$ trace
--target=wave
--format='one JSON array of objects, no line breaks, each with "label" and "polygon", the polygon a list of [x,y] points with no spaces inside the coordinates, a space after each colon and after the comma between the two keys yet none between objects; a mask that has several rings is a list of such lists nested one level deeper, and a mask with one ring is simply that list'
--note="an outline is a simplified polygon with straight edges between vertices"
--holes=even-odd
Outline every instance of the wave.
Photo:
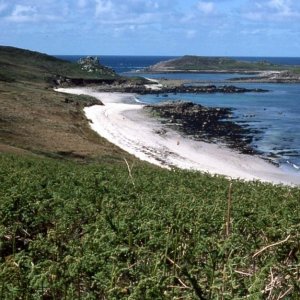
[{"label": "wave", "polygon": [[134,101],[141,104],[148,104],[145,102],[141,101],[138,97],[134,96]]},{"label": "wave", "polygon": [[293,167],[294,169],[299,170],[300,170],[300,166],[296,164],[289,161],[287,161],[287,164]]}]

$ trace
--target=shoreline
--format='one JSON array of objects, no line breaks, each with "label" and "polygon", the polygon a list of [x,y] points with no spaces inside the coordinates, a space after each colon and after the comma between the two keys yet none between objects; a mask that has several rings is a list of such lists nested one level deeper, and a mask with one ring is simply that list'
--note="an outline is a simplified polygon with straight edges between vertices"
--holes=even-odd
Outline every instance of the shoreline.
[{"label": "shoreline", "polygon": [[[293,73],[288,70],[256,70],[258,71],[250,70],[191,70],[171,69],[173,70],[167,69],[158,69],[156,70],[144,70],[133,72],[137,74],[141,73],[142,74],[178,74],[182,73],[193,74],[232,74],[241,75],[247,77],[240,77],[236,76],[226,80],[224,80],[224,83],[272,83],[276,84],[285,83],[300,83],[300,74]],[[200,81],[198,82],[208,82],[206,81]],[[249,75],[250,77],[245,76]]]},{"label": "shoreline", "polygon": [[278,184],[300,185],[300,176],[288,173],[256,156],[242,154],[221,145],[192,140],[171,129],[166,127],[157,120],[149,117],[143,110],[144,105],[136,103],[134,94],[98,92],[94,89],[83,87],[85,88],[60,88],[55,91],[74,94],[84,94],[92,96],[100,100],[105,105],[95,105],[84,109],[87,119],[91,120],[90,125],[92,129],[112,143],[140,159],[165,168],[178,168],[204,172],[212,174],[222,175],[230,178],[250,181],[257,180]]}]

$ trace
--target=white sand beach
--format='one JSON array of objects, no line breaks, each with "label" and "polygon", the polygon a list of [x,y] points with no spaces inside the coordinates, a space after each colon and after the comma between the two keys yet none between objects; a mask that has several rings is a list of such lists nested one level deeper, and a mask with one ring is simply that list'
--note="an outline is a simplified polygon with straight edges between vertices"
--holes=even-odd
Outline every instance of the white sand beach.
[{"label": "white sand beach", "polygon": [[179,167],[177,168],[196,170],[213,174],[224,175],[231,178],[246,180],[258,180],[266,182],[296,185],[300,185],[300,174],[287,173],[275,166],[258,157],[254,156],[241,154],[224,146],[191,140],[175,131],[165,127],[158,121],[149,117],[142,109],[144,105],[136,103],[134,94],[110,93],[97,92],[94,88],[60,88],[55,91],[73,94],[83,94],[93,96],[102,101],[103,105],[97,105],[85,108],[84,110],[87,117],[91,122],[91,128],[100,135],[124,150],[134,155],[140,159],[166,168]]}]

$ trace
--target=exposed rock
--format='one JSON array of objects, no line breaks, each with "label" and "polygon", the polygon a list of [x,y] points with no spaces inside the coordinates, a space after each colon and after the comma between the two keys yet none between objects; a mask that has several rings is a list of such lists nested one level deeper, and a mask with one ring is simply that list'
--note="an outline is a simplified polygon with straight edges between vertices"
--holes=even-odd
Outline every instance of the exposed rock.
[{"label": "exposed rock", "polygon": [[54,76],[53,81],[54,85],[57,86],[67,86],[71,85],[71,79],[68,78],[64,76],[59,75],[55,75],[57,76]]},{"label": "exposed rock", "polygon": [[78,64],[81,65],[81,69],[89,72],[93,72],[97,71],[100,65],[100,63],[98,57],[94,57],[88,56],[87,57],[79,59]]},{"label": "exposed rock", "polygon": [[115,74],[115,71],[110,68],[103,66],[100,62],[98,57],[94,57],[88,56],[84,58],[81,58],[78,62],[78,63],[81,67],[81,69],[90,73],[106,74],[108,73]]},{"label": "exposed rock", "polygon": [[208,142],[216,141],[220,141],[226,144],[230,147],[238,150],[243,153],[254,154],[255,150],[250,147],[253,137],[253,131],[230,120],[232,113],[232,109],[228,108],[210,108],[190,102],[174,101],[169,101],[154,105],[149,105],[144,108],[162,118],[162,122],[167,125],[182,132],[196,140],[200,140]]},{"label": "exposed rock", "polygon": [[208,93],[236,93],[259,92],[268,92],[268,90],[260,89],[253,88],[253,89],[242,88],[230,85],[217,86],[213,85],[209,85],[193,86],[181,84],[182,85],[167,86],[163,86],[159,89],[155,89],[149,88],[150,84],[146,84],[137,82],[132,82],[128,80],[123,82],[116,81],[111,85],[103,85],[97,87],[99,91],[110,91],[127,93],[146,94],[162,95],[164,97],[168,97],[168,94],[187,93],[199,94]]}]

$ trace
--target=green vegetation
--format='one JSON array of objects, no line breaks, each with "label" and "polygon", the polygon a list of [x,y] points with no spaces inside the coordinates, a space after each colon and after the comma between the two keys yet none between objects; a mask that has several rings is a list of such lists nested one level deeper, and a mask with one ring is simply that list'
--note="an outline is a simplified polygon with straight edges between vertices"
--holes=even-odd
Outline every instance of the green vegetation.
[{"label": "green vegetation", "polygon": [[294,69],[290,66],[278,65],[267,62],[268,61],[252,62],[240,61],[229,58],[217,57],[212,57],[190,56],[187,55],[180,58],[162,62],[149,68],[150,71],[158,71],[164,69],[171,71],[174,70],[188,71],[186,70],[196,71],[194,70],[201,71],[246,71],[250,72],[268,70],[281,70]]},{"label": "green vegetation", "polygon": [[300,213],[299,208],[300,189],[256,183],[233,182],[231,189],[229,181],[223,178],[184,171],[169,171],[146,165],[134,165],[130,177],[125,163],[118,165],[104,164],[84,165],[47,159],[1,155],[0,188],[0,299],[7,299],[298,299],[300,293],[299,272],[299,251]]},{"label": "green vegetation", "polygon": [[79,64],[66,61],[44,54],[40,53],[12,47],[0,46],[0,81],[14,82],[20,80],[27,80],[33,82],[44,82],[46,79],[51,81],[54,76],[65,76],[71,78],[94,79],[111,79],[116,77],[115,73],[110,69],[103,67],[103,72],[96,72],[90,73],[84,70],[82,70]]},{"label": "green vegetation", "polygon": [[296,68],[292,70],[292,72],[298,75],[300,75],[300,67],[296,67]]}]

